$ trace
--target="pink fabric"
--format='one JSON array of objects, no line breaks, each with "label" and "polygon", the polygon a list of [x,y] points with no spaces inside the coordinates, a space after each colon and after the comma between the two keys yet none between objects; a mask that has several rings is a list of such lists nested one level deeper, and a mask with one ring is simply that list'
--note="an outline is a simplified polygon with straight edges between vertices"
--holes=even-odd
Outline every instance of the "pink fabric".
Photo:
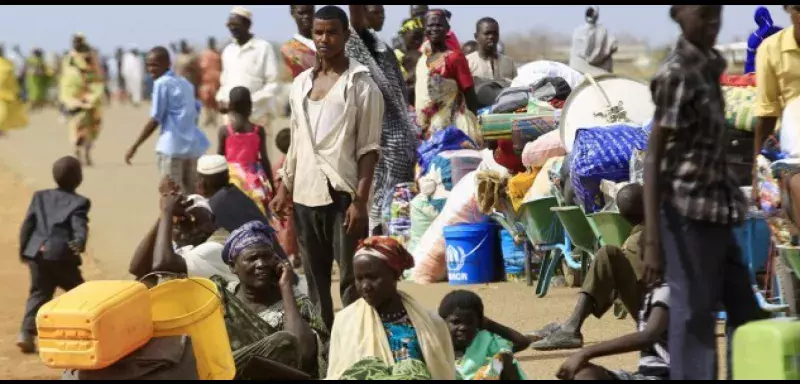
[{"label": "pink fabric", "polygon": [[527,143],[523,149],[522,158],[523,165],[534,168],[541,168],[550,158],[562,156],[566,155],[566,152],[561,141],[559,130],[555,130],[541,136],[532,142]]},{"label": "pink fabric", "polygon": [[236,132],[229,124],[226,130],[228,134],[224,143],[225,147],[226,159],[229,164],[231,181],[256,202],[260,209],[266,214],[268,210],[268,205],[271,195],[267,185],[268,181],[266,173],[261,164],[260,157],[261,139],[259,135],[260,127],[254,126],[252,132]]},{"label": "pink fabric", "polygon": [[231,125],[228,125],[227,130],[228,134],[225,143],[226,160],[230,163],[236,163],[244,165],[249,165],[253,163],[257,163],[259,160],[260,138],[258,134],[258,127],[254,127],[253,132],[239,133],[235,132]]}]

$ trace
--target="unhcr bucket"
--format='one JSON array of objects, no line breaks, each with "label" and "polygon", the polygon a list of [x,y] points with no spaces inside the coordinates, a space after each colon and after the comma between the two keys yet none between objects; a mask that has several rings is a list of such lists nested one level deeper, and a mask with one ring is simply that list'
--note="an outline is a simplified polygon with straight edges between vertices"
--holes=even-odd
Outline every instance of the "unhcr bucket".
[{"label": "unhcr bucket", "polygon": [[214,282],[203,278],[174,279],[160,284],[150,290],[154,329],[154,337],[190,335],[197,364],[198,377],[202,380],[233,380],[236,371],[224,318],[220,295]]},{"label": "unhcr bucket", "polygon": [[494,252],[496,243],[497,229],[493,224],[487,222],[476,224],[464,224],[445,227],[443,231],[446,245],[446,257],[448,272],[448,280],[451,285],[460,285],[479,284],[493,282],[495,275],[495,269]]}]

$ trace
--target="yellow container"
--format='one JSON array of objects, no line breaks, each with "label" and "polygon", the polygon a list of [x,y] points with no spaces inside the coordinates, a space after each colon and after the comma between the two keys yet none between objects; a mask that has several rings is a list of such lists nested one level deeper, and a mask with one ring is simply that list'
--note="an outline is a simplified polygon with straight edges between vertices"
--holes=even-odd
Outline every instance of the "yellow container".
[{"label": "yellow container", "polygon": [[202,278],[191,278],[167,281],[150,290],[152,310],[152,319],[155,337],[186,335],[191,336],[194,353],[197,363],[198,376],[200,380],[230,380],[234,378],[236,371],[227,331],[224,320],[223,308],[217,287],[212,281]]},{"label": "yellow container", "polygon": [[37,313],[37,328],[39,336],[39,354],[44,364],[51,368],[93,370],[106,368],[147,343],[153,337],[153,328],[150,298],[146,285],[133,281],[93,281],[85,283],[45,304]]}]

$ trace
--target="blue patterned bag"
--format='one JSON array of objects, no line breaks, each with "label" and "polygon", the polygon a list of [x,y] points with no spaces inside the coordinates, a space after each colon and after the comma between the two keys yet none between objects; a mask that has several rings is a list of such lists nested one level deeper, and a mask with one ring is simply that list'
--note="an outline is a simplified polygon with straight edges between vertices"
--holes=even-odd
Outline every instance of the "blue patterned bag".
[{"label": "blue patterned bag", "polygon": [[642,150],[646,148],[647,140],[647,133],[641,127],[626,125],[613,125],[597,128],[581,129],[577,131],[570,162],[570,180],[575,191],[577,201],[582,205],[586,213],[593,213],[601,210],[605,205],[604,196],[600,189],[600,184],[602,180],[617,182],[628,181],[630,173],[630,160],[634,150]]}]

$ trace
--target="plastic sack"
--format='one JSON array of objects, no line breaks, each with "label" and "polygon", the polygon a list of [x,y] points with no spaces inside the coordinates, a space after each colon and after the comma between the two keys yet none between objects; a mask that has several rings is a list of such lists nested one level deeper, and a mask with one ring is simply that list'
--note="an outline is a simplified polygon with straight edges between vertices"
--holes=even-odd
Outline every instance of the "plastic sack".
[{"label": "plastic sack", "polygon": [[464,132],[452,126],[450,126],[442,130],[436,131],[429,140],[423,142],[417,150],[419,164],[421,169],[421,175],[426,174],[429,166],[435,156],[442,152],[447,150],[470,149],[475,149],[477,146],[474,141],[469,138]]},{"label": "plastic sack", "polygon": [[593,213],[602,209],[605,205],[605,200],[600,188],[600,184],[603,179],[615,182],[628,181],[630,177],[630,160],[634,150],[644,148],[647,141],[647,135],[641,127],[626,125],[614,125],[602,127],[577,130],[573,151],[570,155],[570,180],[575,192],[576,199],[582,206],[586,213]]},{"label": "plastic sack", "polygon": [[789,157],[796,158],[800,157],[800,99],[795,99],[787,104],[784,110],[781,121],[780,138],[780,146],[782,151],[786,153]]},{"label": "plastic sack", "polygon": [[454,151],[444,151],[435,156],[430,164],[428,173],[437,183],[442,185],[446,191],[450,191],[457,182],[465,175],[472,171],[476,170],[482,161],[482,157],[480,151],[474,150],[456,150]]},{"label": "plastic sack", "polygon": [[629,169],[630,175],[629,182],[634,183],[644,184],[644,171],[645,151],[636,149],[638,150],[634,150],[629,163]]},{"label": "plastic sack", "polygon": [[555,130],[544,135],[531,142],[526,144],[522,153],[522,162],[525,167],[542,167],[550,158],[563,156],[566,155],[566,151],[561,141],[559,131]]},{"label": "plastic sack", "polygon": [[419,241],[412,252],[415,262],[415,266],[411,273],[411,279],[415,282],[421,284],[428,284],[447,280],[447,270],[445,254],[445,241],[443,233],[444,227],[459,224],[471,224],[485,221],[487,217],[480,213],[476,197],[477,187],[475,176],[476,172],[472,172],[466,176],[454,187],[441,212],[431,224]]},{"label": "plastic sack", "polygon": [[441,208],[432,203],[432,198],[421,194],[412,199],[410,206],[410,216],[411,224],[409,234],[409,241],[406,247],[412,254],[420,240],[439,214]]},{"label": "plastic sack", "polygon": [[531,187],[526,194],[522,204],[539,199],[554,196],[553,186],[550,177],[550,172],[556,164],[560,165],[563,160],[563,156],[549,159],[539,171]]}]

